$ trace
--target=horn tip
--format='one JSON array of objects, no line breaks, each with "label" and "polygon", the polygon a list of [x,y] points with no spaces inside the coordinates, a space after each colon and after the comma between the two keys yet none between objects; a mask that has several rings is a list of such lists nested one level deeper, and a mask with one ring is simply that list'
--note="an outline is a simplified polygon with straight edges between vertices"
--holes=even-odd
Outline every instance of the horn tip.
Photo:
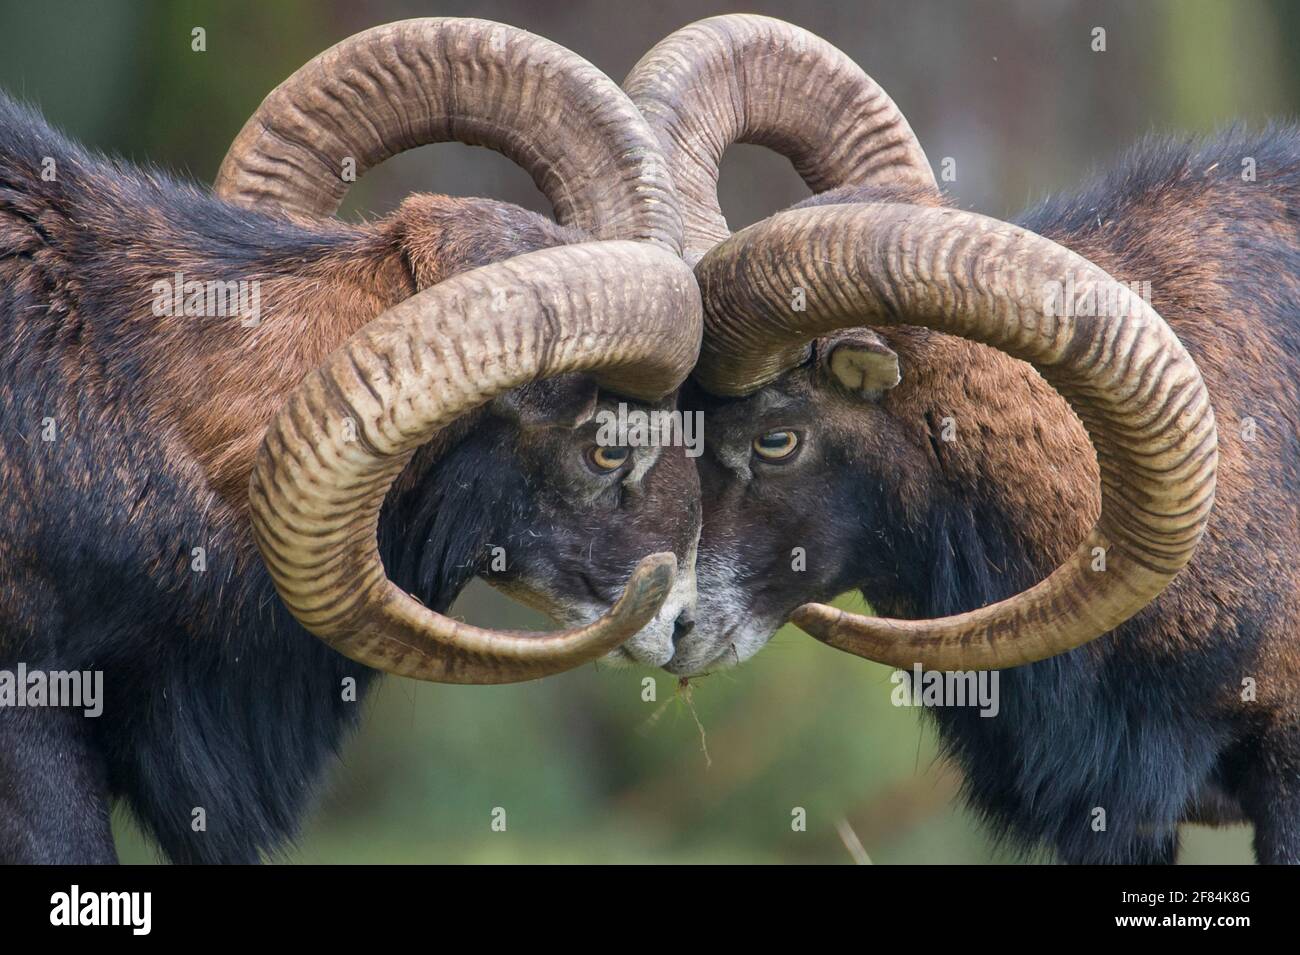
[{"label": "horn tip", "polygon": [[646,556],[636,566],[625,588],[624,595],[620,603],[626,603],[633,616],[638,617],[644,615],[647,623],[657,612],[671,590],[675,580],[677,559],[671,552],[661,552]]},{"label": "horn tip", "polygon": [[791,615],[790,622],[813,637],[832,646],[836,645],[836,627],[844,616],[844,611],[824,604],[810,603],[799,606]]}]

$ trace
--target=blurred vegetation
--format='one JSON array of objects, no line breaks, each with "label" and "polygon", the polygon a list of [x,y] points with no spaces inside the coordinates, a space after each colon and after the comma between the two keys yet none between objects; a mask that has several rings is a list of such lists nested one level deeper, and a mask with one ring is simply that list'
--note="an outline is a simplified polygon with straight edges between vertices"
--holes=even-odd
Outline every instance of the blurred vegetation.
[{"label": "blurred vegetation", "polygon": [[[650,4],[492,0],[473,2],[191,2],[187,0],[81,3],[0,0],[0,83],[87,145],[210,181],[229,142],[263,95],[301,63],[357,29],[413,15],[481,16],[531,29],[568,46],[620,79],[653,42],[687,22],[713,13],[746,10],[786,17],[834,41],[884,84],[907,114],[932,160],[954,156],[959,176],[949,187],[962,206],[1005,218],[1049,190],[1067,188],[1151,129],[1203,133],[1233,121],[1291,118],[1300,99],[1300,5],[1282,0],[1173,0],[1146,3],[992,2],[725,3],[673,0]],[[692,681],[688,698],[665,673],[590,668],[536,684],[482,688],[430,686],[390,678],[367,704],[363,731],[348,745],[324,801],[288,862],[356,862],[848,862],[837,824],[846,819],[875,863],[1013,861],[993,847],[954,798],[959,779],[936,755],[933,734],[916,712],[891,706],[889,670],[834,653],[787,627],[755,661],[738,670]],[[442,144],[399,157],[352,190],[344,215],[382,214],[413,189],[493,196],[545,210],[529,178],[498,155]],[[783,160],[749,146],[728,154],[721,198],[734,227],[751,222],[807,194]],[[1189,829],[1186,862],[1249,861],[1248,831]],[[520,626],[538,625],[528,613],[475,585],[457,607],[473,620]],[[120,818],[124,860],[151,861],[154,853]],[[791,831],[796,806],[807,811],[807,832]],[[1107,30],[1104,54],[1090,48],[1096,26]],[[495,807],[506,810],[506,832],[490,828]],[[191,49],[196,26],[206,31],[206,52]],[[645,677],[655,680],[656,701],[642,700]]]}]

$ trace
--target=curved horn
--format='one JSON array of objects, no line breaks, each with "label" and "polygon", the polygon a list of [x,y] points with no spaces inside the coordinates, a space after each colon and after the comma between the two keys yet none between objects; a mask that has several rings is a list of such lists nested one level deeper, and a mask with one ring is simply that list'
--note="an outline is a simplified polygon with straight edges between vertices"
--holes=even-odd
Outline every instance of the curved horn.
[{"label": "curved horn", "polygon": [[653,618],[673,582],[675,557],[655,554],[640,563],[616,606],[597,622],[578,629],[542,634],[484,630],[458,623],[424,607],[388,580],[377,549],[376,528],[385,495],[416,449],[456,417],[525,382],[568,372],[593,370],[602,384],[634,397],[655,400],[681,384],[697,357],[701,321],[698,292],[689,269],[675,254],[645,243],[605,242],[546,249],[459,275],[407,299],[366,326],[305,379],[271,421],[250,481],[251,516],[256,539],[279,594],[302,625],[348,657],[391,673],[440,682],[501,683],[544,677],[595,658],[626,640]]},{"label": "curved horn", "polygon": [[[815,337],[840,327],[905,324],[927,327],[989,345],[1032,364],[1072,406],[1090,434],[1101,469],[1101,513],[1096,525],[1074,554],[1041,583],[1009,599],[954,617],[915,621],[862,617],[817,604],[804,605],[793,614],[794,623],[834,647],[902,668],[918,663],[936,670],[1001,668],[1020,665],[1067,651],[1116,627],[1151,602],[1187,563],[1206,526],[1214,496],[1218,442],[1212,408],[1198,369],[1170,328],[1149,305],[1084,258],[1034,233],[971,213],[891,204],[830,205],[786,212],[739,233],[705,257],[695,269],[706,305],[707,337],[696,374],[707,389],[726,394],[748,394],[772,379]],[[1072,280],[1076,295],[1119,304],[1113,315],[1079,316],[1064,294]],[[790,289],[805,288],[807,311],[790,310]],[[1105,571],[1093,572],[1095,547],[1105,551]]]},{"label": "curved horn", "polygon": [[434,142],[455,141],[497,149],[526,169],[553,204],[559,222],[578,227],[594,237],[649,240],[680,250],[681,223],[674,193],[652,132],[620,88],[591,64],[557,44],[506,25],[475,19],[429,18],[395,22],[354,35],[311,60],[269,94],[235,139],[220,169],[213,191],[222,199],[265,210],[283,210],[316,218],[335,214],[350,184],[343,175],[357,176],[398,152]]},{"label": "curved horn", "polygon": [[623,83],[626,91],[657,134],[682,204],[687,262],[693,263],[730,233],[716,194],[724,150],[736,142],[765,145],[790,159],[798,173],[815,193],[849,184],[912,183],[938,190],[928,160],[904,116],[883,89],[842,52],[813,34],[783,21],[757,15],[724,15],[696,22],[666,37],[640,60]]}]

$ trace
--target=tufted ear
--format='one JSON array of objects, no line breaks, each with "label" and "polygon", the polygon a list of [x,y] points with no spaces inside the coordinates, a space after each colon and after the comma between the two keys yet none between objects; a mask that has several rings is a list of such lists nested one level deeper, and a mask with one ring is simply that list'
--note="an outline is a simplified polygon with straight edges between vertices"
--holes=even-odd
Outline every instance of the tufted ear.
[{"label": "tufted ear", "polygon": [[864,328],[856,328],[842,331],[818,340],[816,347],[816,359],[820,375],[830,383],[851,394],[867,400],[878,400],[883,392],[897,385],[901,379],[897,355],[877,333]]},{"label": "tufted ear", "polygon": [[574,429],[591,420],[596,412],[599,388],[593,376],[583,374],[567,374],[540,381],[531,382],[494,399],[491,404],[492,412],[517,424],[521,429],[560,428]]}]

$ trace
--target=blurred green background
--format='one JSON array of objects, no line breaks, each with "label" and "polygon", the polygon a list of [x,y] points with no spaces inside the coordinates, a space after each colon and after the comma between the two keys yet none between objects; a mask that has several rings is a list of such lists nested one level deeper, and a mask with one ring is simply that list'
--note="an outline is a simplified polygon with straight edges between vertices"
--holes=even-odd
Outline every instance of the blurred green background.
[{"label": "blurred green background", "polygon": [[[1149,130],[1207,132],[1230,122],[1292,117],[1300,97],[1300,4],[1278,0],[1147,2],[935,2],[749,3],[480,0],[476,2],[107,2],[79,4],[1,0],[0,83],[7,92],[38,104],[48,119],[88,145],[210,181],[230,140],[263,96],[301,63],[344,36],[376,24],[415,15],[480,16],[531,29],[571,48],[619,80],[653,42],[688,22],[717,12],[762,12],[791,20],[835,42],[884,85],[908,116],[932,162],[954,157],[958,178],[947,186],[963,207],[1006,218],[1048,191],[1069,187]],[[840,831],[847,822],[875,863],[964,863],[1015,860],[997,850],[956,802],[957,774],[936,757],[933,735],[916,711],[891,706],[889,670],[836,653],[787,628],[750,665],[692,682],[689,701],[665,673],[591,668],[528,685],[483,688],[432,686],[389,677],[367,703],[363,729],[350,743],[298,846],[282,857],[293,862],[846,862],[852,859]],[[496,154],[451,144],[424,148],[391,161],[352,190],[343,215],[382,214],[413,190],[493,196],[549,212],[527,175]],[[729,152],[721,192],[733,229],[758,219],[807,194],[785,161],[753,146]],[[1249,831],[1190,828],[1185,833],[1184,862],[1249,862]],[[497,626],[539,626],[538,619],[476,583],[462,597],[456,611]],[[124,861],[153,861],[153,852],[124,815],[118,819]],[[191,51],[193,28],[206,30],[206,53]],[[1092,51],[1093,28],[1106,29],[1106,52]],[[806,810],[806,831],[791,830],[795,807]],[[491,828],[496,808],[505,809],[506,831]],[[654,680],[655,701],[644,700],[646,677]]]}]

